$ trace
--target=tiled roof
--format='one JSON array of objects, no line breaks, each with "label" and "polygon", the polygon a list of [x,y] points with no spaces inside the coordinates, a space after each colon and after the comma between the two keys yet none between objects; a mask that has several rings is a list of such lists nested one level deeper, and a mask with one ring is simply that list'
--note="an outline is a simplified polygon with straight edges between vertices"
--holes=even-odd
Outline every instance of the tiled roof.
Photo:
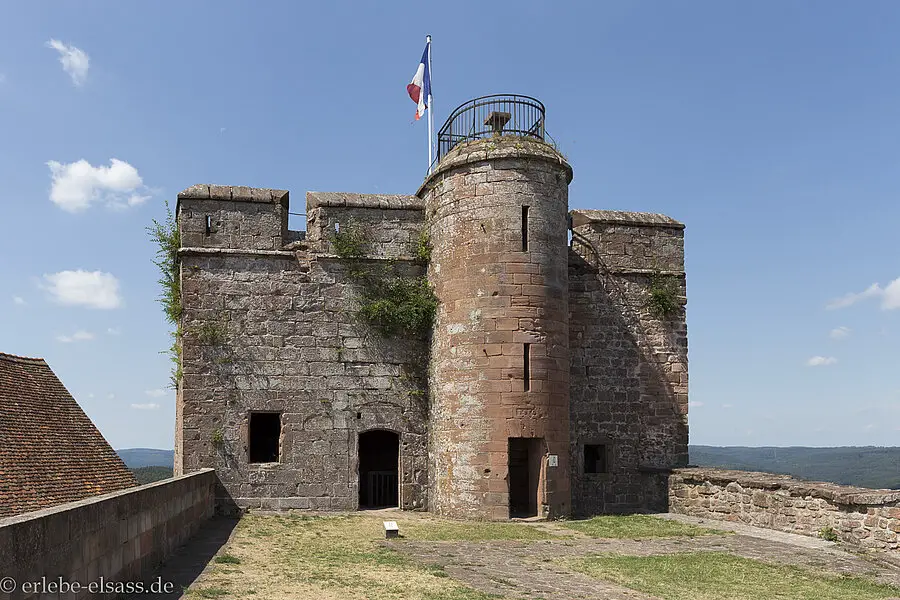
[{"label": "tiled roof", "polygon": [[127,488],[137,485],[134,477],[43,359],[21,357],[0,353],[0,518]]}]

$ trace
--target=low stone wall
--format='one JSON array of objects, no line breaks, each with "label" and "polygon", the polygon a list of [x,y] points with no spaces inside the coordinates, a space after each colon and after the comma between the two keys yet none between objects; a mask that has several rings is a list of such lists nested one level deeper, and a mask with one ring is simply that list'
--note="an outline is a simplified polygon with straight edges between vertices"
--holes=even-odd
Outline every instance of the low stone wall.
[{"label": "low stone wall", "polygon": [[[115,598],[116,593],[92,593],[87,586],[92,582],[147,582],[154,569],[175,549],[193,535],[204,521],[213,515],[216,478],[214,469],[203,470],[180,477],[19,515],[0,520],[0,599],[57,598],[55,593],[37,594],[32,582],[76,582],[85,587],[77,593],[59,594],[59,598]],[[6,578],[14,579],[13,587]]]},{"label": "low stone wall", "polygon": [[676,469],[669,478],[669,503],[671,512],[721,520],[734,521],[787,532],[818,536],[823,529],[830,528],[845,542],[864,549],[900,550],[900,490],[878,490],[818,482],[801,481],[785,475],[701,468]]}]

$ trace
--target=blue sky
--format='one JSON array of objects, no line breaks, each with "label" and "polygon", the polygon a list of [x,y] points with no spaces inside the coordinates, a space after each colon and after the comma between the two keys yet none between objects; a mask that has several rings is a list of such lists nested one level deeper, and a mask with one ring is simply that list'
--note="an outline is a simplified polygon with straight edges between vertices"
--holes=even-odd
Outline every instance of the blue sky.
[{"label": "blue sky", "polygon": [[521,3],[488,6],[478,3],[141,2],[5,3],[0,7],[0,133],[3,234],[0,238],[0,351],[45,358],[114,447],[173,447],[174,396],[167,388],[169,364],[159,352],[169,344],[145,226],[164,215],[163,202],[194,183],[288,188],[299,213],[307,190],[413,194],[426,170],[425,124],[413,122],[414,105],[405,94],[429,32],[434,38],[435,122],[468,98],[491,93],[522,93],[538,97],[547,105],[547,127],[574,166],[570,206],[663,212],[686,223],[692,443],[728,445],[897,445],[900,434],[898,221],[900,178],[900,3],[780,1]]}]

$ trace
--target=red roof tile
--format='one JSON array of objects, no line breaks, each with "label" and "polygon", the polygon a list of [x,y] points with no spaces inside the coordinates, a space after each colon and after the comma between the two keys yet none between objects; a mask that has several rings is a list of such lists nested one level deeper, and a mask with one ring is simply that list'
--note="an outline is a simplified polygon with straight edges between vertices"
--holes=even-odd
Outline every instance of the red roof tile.
[{"label": "red roof tile", "polygon": [[0,353],[0,518],[127,488],[137,485],[135,478],[43,359],[22,357]]}]

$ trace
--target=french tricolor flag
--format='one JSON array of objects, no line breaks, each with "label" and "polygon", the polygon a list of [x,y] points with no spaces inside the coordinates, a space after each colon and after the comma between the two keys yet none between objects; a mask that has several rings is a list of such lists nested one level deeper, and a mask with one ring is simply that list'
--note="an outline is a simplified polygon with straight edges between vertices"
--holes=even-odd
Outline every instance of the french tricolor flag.
[{"label": "french tricolor flag", "polygon": [[428,41],[420,63],[411,82],[407,87],[408,94],[413,101],[417,103],[417,109],[415,117],[417,121],[423,116],[427,108],[431,95],[430,52],[430,41]]}]

